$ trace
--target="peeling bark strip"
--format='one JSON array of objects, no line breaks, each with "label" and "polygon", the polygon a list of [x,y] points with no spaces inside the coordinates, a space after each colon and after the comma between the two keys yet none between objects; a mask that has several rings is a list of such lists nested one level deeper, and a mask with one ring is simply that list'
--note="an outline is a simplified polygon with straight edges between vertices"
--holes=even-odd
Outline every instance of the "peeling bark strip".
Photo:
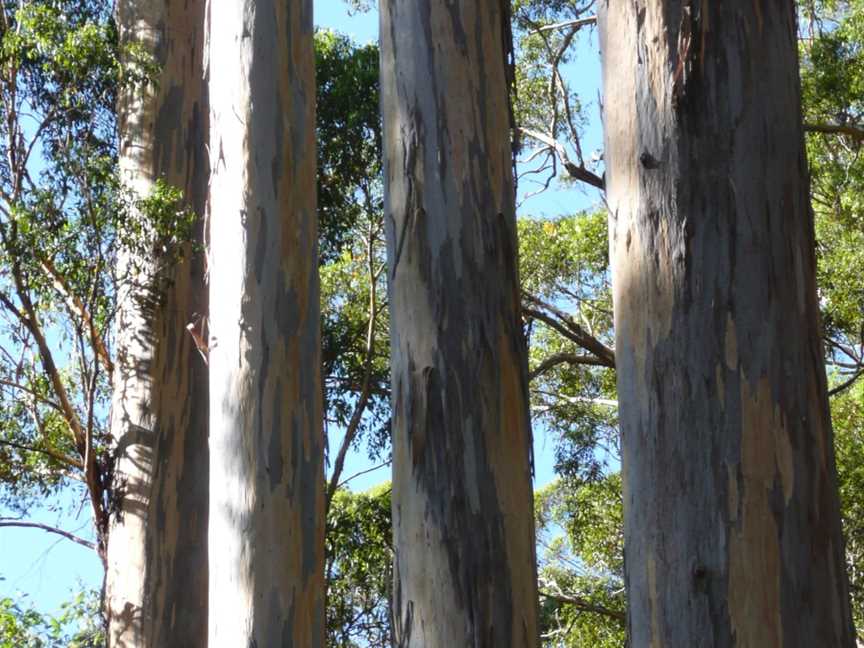
[{"label": "peeling bark strip", "polygon": [[601,1],[601,22],[606,114],[606,152],[615,307],[616,355],[623,448],[626,554],[630,644],[638,647],[723,646],[854,646],[844,564],[833,450],[814,276],[814,244],[801,120],[793,2]]},{"label": "peeling bark strip", "polygon": [[210,645],[214,647],[262,648],[274,646],[321,647],[324,640],[324,480],[315,179],[313,25],[311,0],[221,0],[211,3],[210,43],[211,153],[214,177],[211,184],[210,363],[211,404]]},{"label": "peeling bark strip", "polygon": [[[185,327],[194,313],[207,311],[203,258],[189,246],[182,262],[161,273],[158,285],[143,285],[134,278],[118,289],[117,363],[110,429],[117,443],[114,486],[118,510],[113,514],[109,534],[106,585],[110,647],[125,648],[203,646],[207,624],[207,569],[208,395],[206,370]],[[188,206],[203,215],[209,169],[206,153],[207,107],[203,60],[204,0],[121,0],[116,9],[122,42],[140,42],[161,66],[156,83],[120,98],[120,163],[124,178],[140,196],[147,196],[157,178],[183,190]],[[202,218],[194,233],[199,245],[204,240]],[[136,260],[120,258],[121,273]],[[153,268],[163,260],[153,258]]]},{"label": "peeling bark strip", "polygon": [[536,572],[529,455],[531,447],[525,345],[521,328],[508,96],[502,28],[505,14],[501,0],[387,0],[381,3],[382,87],[385,145],[393,399],[393,518],[395,553],[394,634],[398,647],[530,647],[538,645]]}]

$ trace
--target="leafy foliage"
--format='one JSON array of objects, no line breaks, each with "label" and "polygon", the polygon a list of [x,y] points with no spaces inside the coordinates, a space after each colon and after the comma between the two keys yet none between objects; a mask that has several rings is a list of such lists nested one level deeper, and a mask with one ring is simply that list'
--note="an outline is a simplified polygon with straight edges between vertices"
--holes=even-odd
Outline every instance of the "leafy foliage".
[{"label": "leafy foliage", "polygon": [[859,280],[864,263],[864,130],[860,130],[864,122],[864,2],[821,2],[810,8],[809,37],[802,40],[802,83],[805,123],[858,128],[859,135],[845,133],[829,134],[814,132],[808,136],[808,153],[812,177],[812,199],[816,222],[818,277],[828,359],[841,381],[855,378],[864,373],[864,288]]},{"label": "leafy foliage", "polygon": [[817,281],[823,318],[826,356],[833,396],[831,404],[847,559],[853,604],[853,616],[861,637],[864,630],[864,581],[862,575],[864,552],[864,475],[861,471],[864,447],[864,287],[860,281],[864,264],[864,94],[864,1],[830,1],[801,4],[807,21],[802,26],[801,65],[804,119],[808,124],[850,127],[850,131],[835,133],[810,132],[807,139],[817,246]]},{"label": "leafy foliage", "polygon": [[[2,43],[0,53],[0,92],[3,96],[0,135],[0,268],[0,410],[5,411],[0,429],[0,447],[10,471],[4,471],[3,502],[19,510],[28,508],[32,495],[43,496],[64,484],[68,471],[83,468],[80,454],[82,435],[71,430],[68,419],[86,420],[88,411],[101,406],[107,393],[105,377],[94,374],[95,358],[90,344],[75,348],[92,329],[83,323],[74,302],[84,305],[93,329],[100,335],[110,318],[110,266],[106,251],[114,239],[107,231],[117,210],[113,110],[120,70],[115,31],[104,7],[94,2],[8,2],[3,3]],[[96,421],[88,431],[94,446],[105,447],[105,432]]]},{"label": "leafy foliage", "polygon": [[63,604],[58,615],[44,614],[31,607],[25,607],[10,598],[0,598],[0,648],[102,648],[105,644],[104,630],[100,622],[100,597],[98,591],[86,590],[76,593],[71,601]]},{"label": "leafy foliage", "polygon": [[832,401],[832,419],[834,427],[839,482],[848,571],[853,602],[853,615],[857,629],[864,628],[864,496],[864,402],[864,382],[860,381],[852,388]]},{"label": "leafy foliage", "polygon": [[[540,424],[557,438],[557,469],[560,474],[572,477],[579,475],[590,480],[601,475],[606,464],[617,456],[617,426],[614,373],[610,368],[591,364],[592,358],[567,332],[566,321],[556,316],[556,312],[565,312],[585,333],[607,346],[612,346],[612,315],[605,214],[599,211],[544,220],[522,219],[519,223],[520,259],[523,291],[543,299],[532,300],[532,308],[526,311],[530,318],[530,358],[532,370],[531,394],[535,425]],[[556,358],[562,361],[550,365]]]},{"label": "leafy foliage", "polygon": [[355,493],[341,488],[334,496],[328,515],[326,539],[328,598],[327,620],[328,646],[335,648],[383,647],[390,646],[390,605],[392,549],[391,544],[390,484],[385,484],[365,493]]},{"label": "leafy foliage", "polygon": [[382,164],[381,129],[378,105],[378,48],[374,45],[357,46],[347,36],[321,29],[315,35],[317,98],[318,184],[318,201],[320,218],[321,262],[334,260],[364,213],[379,213],[383,207],[381,179]]},{"label": "leafy foliage", "polygon": [[319,152],[318,184],[321,231],[322,349],[324,366],[327,424],[338,430],[348,430],[356,436],[348,441],[354,445],[365,439],[371,456],[385,456],[389,447],[389,357],[384,241],[383,236],[383,196],[381,127],[378,106],[378,49],[376,45],[357,46],[346,36],[327,31],[318,31],[315,38],[318,88],[318,130]]},{"label": "leafy foliage", "polygon": [[554,482],[535,495],[538,541],[538,574],[541,597],[541,618],[546,644],[562,647],[592,645],[613,648],[624,644],[623,530],[623,512],[620,474],[614,473],[598,481],[580,484],[566,477]]}]

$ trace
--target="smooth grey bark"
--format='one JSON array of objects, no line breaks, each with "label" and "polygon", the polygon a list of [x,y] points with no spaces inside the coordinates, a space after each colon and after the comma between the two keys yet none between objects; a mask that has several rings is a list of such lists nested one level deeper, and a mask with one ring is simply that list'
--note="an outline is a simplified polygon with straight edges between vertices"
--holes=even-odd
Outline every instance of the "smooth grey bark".
[{"label": "smooth grey bark", "polygon": [[620,415],[622,433],[629,635],[632,646],[854,646],[844,562],[833,449],[814,272],[814,239],[801,120],[794,2],[602,1],[600,6],[605,97],[606,155]]},{"label": "smooth grey bark", "polygon": [[[180,263],[156,250],[151,258],[137,258],[138,251],[121,252],[116,343],[117,358],[110,430],[117,444],[113,483],[115,508],[110,523],[107,558],[106,595],[109,646],[118,648],[206,646],[207,619],[207,559],[208,463],[207,444],[208,412],[207,369],[186,326],[207,309],[204,258],[189,244]],[[193,241],[200,247],[204,239],[204,209],[209,169],[206,152],[207,106],[203,53],[205,0],[122,0],[116,7],[121,43],[138,42],[160,66],[154,84],[125,91],[119,99],[120,165],[124,181],[141,197],[148,196],[158,178],[183,191],[186,205],[198,215]]]},{"label": "smooth grey bark", "polygon": [[386,0],[380,5],[382,78],[393,395],[394,644],[401,647],[530,647],[539,645],[526,352],[521,326],[508,88],[505,60],[509,30],[507,3],[496,0],[441,2],[433,0]]},{"label": "smooth grey bark", "polygon": [[211,3],[210,44],[211,155],[210,352],[211,413],[210,626],[211,647],[324,646],[324,478],[317,249],[313,28],[311,0],[222,0]]}]

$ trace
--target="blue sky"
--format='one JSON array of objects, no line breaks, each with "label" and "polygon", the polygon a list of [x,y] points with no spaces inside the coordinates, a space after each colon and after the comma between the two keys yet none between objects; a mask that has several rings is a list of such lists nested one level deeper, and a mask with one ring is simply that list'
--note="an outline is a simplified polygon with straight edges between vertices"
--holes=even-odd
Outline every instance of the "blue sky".
[{"label": "blue sky", "polygon": [[[57,610],[61,602],[69,599],[70,592],[79,589],[78,582],[97,589],[101,585],[102,571],[95,553],[44,531],[0,528],[0,596],[12,596],[26,605],[28,601],[43,611]],[[571,66],[566,70],[568,77],[574,80],[574,88],[589,105],[588,112],[592,126],[586,133],[582,148],[588,152],[601,148],[600,122],[596,103],[600,75],[595,42],[586,41],[581,47],[579,67]],[[378,20],[375,12],[350,17],[342,0],[315,0],[316,24],[348,34],[361,43],[377,40]],[[519,215],[544,216],[548,217],[586,209],[596,204],[598,196],[577,188],[556,186],[551,190],[524,203]],[[70,530],[80,529],[79,534],[86,535],[90,527],[89,510],[86,506],[76,515],[75,497],[69,492],[59,504],[63,512],[43,511],[33,519]],[[540,430],[535,430],[536,486],[542,486],[553,478],[553,441]],[[356,490],[363,490],[389,478],[389,470],[384,469],[354,480],[350,485]],[[371,466],[362,453],[349,457],[343,475],[349,476]],[[533,189],[524,182],[520,189],[523,194]],[[331,448],[339,440],[331,439]]]}]

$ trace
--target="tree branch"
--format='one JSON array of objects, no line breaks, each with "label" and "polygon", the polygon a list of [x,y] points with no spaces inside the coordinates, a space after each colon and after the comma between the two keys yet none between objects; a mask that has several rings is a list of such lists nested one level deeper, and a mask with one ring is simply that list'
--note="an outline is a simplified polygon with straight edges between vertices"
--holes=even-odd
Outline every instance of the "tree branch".
[{"label": "tree branch", "polygon": [[4,379],[0,379],[0,385],[12,388],[27,394],[39,402],[52,408],[61,413],[63,413],[63,411],[59,404],[39,394],[33,390],[18,383]]},{"label": "tree branch", "polygon": [[348,425],[334,465],[333,473],[327,488],[325,500],[325,512],[329,510],[332,499],[337,489],[347,453],[356,435],[371,394],[373,365],[375,345],[375,338],[377,307],[377,285],[376,280],[379,275],[376,271],[374,253],[374,223],[370,223],[369,236],[367,246],[369,282],[370,280],[368,320],[363,379],[360,396]]},{"label": "tree branch", "polygon": [[832,397],[839,394],[844,391],[850,387],[860,378],[864,375],[864,369],[853,374],[850,378],[839,385],[833,388],[828,391],[828,396]]},{"label": "tree branch", "polygon": [[342,486],[346,484],[354,479],[391,465],[392,461],[387,461],[373,467],[356,473],[339,482],[337,488]]},{"label": "tree branch", "polygon": [[542,390],[537,390],[536,393],[567,402],[575,404],[581,404],[583,403],[595,405],[599,405],[616,408],[618,407],[618,401],[610,399],[574,396],[570,396],[562,394],[558,394]]},{"label": "tree branch", "polygon": [[11,447],[22,451],[40,453],[50,457],[63,464],[80,469],[83,468],[83,463],[80,461],[53,451],[48,449],[39,448],[6,440],[0,440],[0,445]]},{"label": "tree branch", "polygon": [[33,522],[16,520],[9,518],[0,518],[0,527],[33,528],[43,530],[47,532],[59,535],[80,545],[95,551],[97,549],[96,544],[64,530],[44,524]]},{"label": "tree branch", "polygon": [[540,142],[555,151],[560,159],[570,177],[583,182],[601,190],[605,190],[605,181],[599,176],[590,171],[583,166],[580,166],[571,161],[563,145],[552,137],[546,134],[526,128],[520,127],[520,132],[526,136]]},{"label": "tree branch", "polygon": [[542,26],[531,32],[532,33],[540,33],[568,28],[580,28],[584,26],[597,24],[597,16],[590,16],[588,17],[565,21]]},{"label": "tree branch", "polygon": [[577,165],[573,162],[568,161],[563,164],[571,178],[581,181],[605,192],[605,180],[601,177],[590,171],[586,167]]},{"label": "tree branch", "polygon": [[848,136],[859,142],[864,142],[864,128],[850,125],[830,124],[822,124],[804,123],[804,130],[808,132],[826,134],[835,134]]},{"label": "tree branch", "polygon": [[22,322],[30,332],[36,343],[43,368],[63,413],[63,417],[69,429],[83,463],[87,488],[99,540],[97,550],[104,565],[106,534],[108,517],[102,502],[103,488],[94,455],[90,450],[90,439],[89,431],[84,429],[60,374],[37,314],[36,308],[25,286],[19,263],[15,261],[12,268],[12,274],[18,298],[22,305],[26,317]]},{"label": "tree branch", "polygon": [[529,380],[533,380],[550,370],[556,366],[566,363],[578,365],[601,366],[608,366],[607,362],[593,355],[583,355],[572,353],[563,352],[551,355],[540,363],[534,370],[529,373]]},{"label": "tree branch", "polygon": [[581,611],[599,614],[612,618],[622,625],[626,623],[626,616],[623,612],[611,609],[604,606],[594,604],[587,600],[581,597],[557,594],[541,590],[538,594],[548,599],[561,603],[571,605]]},{"label": "tree branch", "polygon": [[523,300],[529,304],[545,310],[539,310],[523,304],[522,310],[525,315],[542,321],[602,361],[602,365],[615,369],[615,352],[581,327],[570,315],[543,301],[527,293],[523,295]]},{"label": "tree branch", "polygon": [[83,302],[69,287],[65,279],[50,260],[39,257],[39,261],[42,268],[52,282],[56,290],[66,302],[69,309],[80,317],[89,334],[91,343],[97,356],[102,363],[109,377],[113,374],[113,363],[102,338],[98,333],[94,322]]}]

